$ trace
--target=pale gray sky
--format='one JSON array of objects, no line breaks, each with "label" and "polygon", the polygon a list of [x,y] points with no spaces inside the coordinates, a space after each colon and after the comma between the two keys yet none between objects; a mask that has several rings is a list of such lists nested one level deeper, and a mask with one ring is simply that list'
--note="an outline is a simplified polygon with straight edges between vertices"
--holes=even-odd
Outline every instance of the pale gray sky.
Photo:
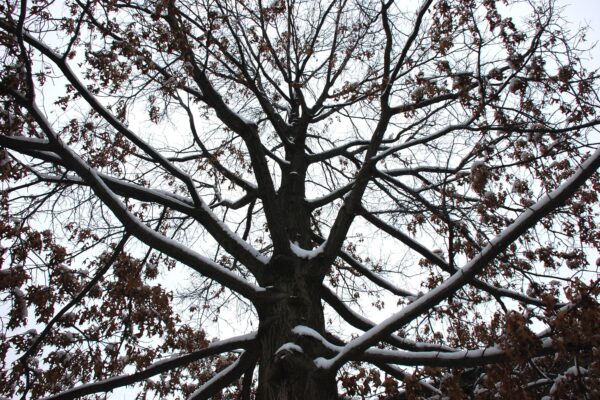
[{"label": "pale gray sky", "polygon": [[[595,43],[600,43],[600,0],[559,0],[559,4],[566,6],[565,11],[565,18],[575,25],[572,26],[575,28],[579,26],[589,25],[590,29],[588,33],[588,40],[590,44]],[[600,45],[595,47],[589,55],[593,58],[592,63],[596,68],[600,68]]]}]

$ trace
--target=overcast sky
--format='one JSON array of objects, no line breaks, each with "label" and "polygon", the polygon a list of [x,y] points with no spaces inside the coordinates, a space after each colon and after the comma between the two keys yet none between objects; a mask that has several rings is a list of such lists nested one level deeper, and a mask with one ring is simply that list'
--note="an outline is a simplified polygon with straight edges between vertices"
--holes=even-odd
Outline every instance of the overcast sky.
[{"label": "overcast sky", "polygon": [[[574,27],[586,25],[591,26],[588,34],[588,40],[590,44],[600,42],[600,0],[559,0],[559,4],[565,5],[565,18],[575,25]],[[598,45],[591,53],[591,57],[593,58],[593,65],[600,69],[600,49]]]}]

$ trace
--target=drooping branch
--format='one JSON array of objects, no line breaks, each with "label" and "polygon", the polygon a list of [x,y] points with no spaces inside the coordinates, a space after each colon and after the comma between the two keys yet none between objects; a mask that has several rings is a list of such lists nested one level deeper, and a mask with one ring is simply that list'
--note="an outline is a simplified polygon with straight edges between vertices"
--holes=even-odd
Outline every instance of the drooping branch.
[{"label": "drooping branch", "polygon": [[111,257],[105,263],[96,273],[93,278],[89,281],[83,289],[57,313],[52,318],[47,324],[39,335],[37,335],[34,341],[28,349],[20,358],[23,362],[27,362],[28,357],[36,352],[38,348],[55,325],[70,309],[81,301],[103,277],[121,254],[130,235],[126,233],[113,250]]},{"label": "drooping branch", "polygon": [[[12,92],[13,96],[17,102],[28,110],[48,139],[55,150],[73,169],[82,179],[88,182],[98,197],[114,214],[131,234],[146,244],[185,264],[199,273],[220,283],[250,299],[256,299],[262,289],[231,272],[209,259],[184,246],[179,243],[160,234],[149,228],[130,212],[103,181],[95,169],[90,167],[61,140],[36,105],[28,101],[18,93]],[[243,247],[248,246],[242,242],[238,242],[239,246]],[[246,248],[249,253],[252,249]]]},{"label": "drooping branch", "polygon": [[96,382],[81,385],[72,389],[44,398],[44,400],[70,400],[95,393],[108,392],[120,387],[131,385],[175,368],[185,367],[188,364],[216,354],[222,353],[244,348],[250,348],[256,339],[256,333],[251,334],[234,337],[229,339],[212,343],[205,348],[185,355],[177,355],[158,361],[141,371],[131,374],[123,375]]},{"label": "drooping branch", "polygon": [[457,291],[470,281],[490,262],[516,240],[543,218],[565,203],[597,170],[600,166],[600,148],[592,156],[579,166],[576,172],[559,187],[544,197],[524,212],[500,234],[493,239],[481,252],[447,280],[397,313],[393,315],[375,327],[348,343],[340,353],[333,358],[325,361],[321,364],[322,368],[327,370],[336,369],[348,360],[352,359],[388,335],[409,323],[417,317]]}]

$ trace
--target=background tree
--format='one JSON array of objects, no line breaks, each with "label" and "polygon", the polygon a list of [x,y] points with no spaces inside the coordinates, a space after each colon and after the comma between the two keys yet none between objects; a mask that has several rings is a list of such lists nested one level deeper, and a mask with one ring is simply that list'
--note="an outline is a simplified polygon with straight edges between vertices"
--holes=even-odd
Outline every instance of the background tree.
[{"label": "background tree", "polygon": [[[343,396],[486,398],[596,397],[599,390],[598,215],[598,75],[583,68],[583,32],[569,32],[553,1],[427,0],[422,2],[278,0],[274,2],[221,0],[10,0],[0,6],[0,128],[2,196],[0,289],[3,302],[0,393],[7,397],[64,399],[104,392],[133,383],[142,396],[189,398],[331,399]],[[218,340],[204,329],[225,318],[238,319],[240,336]],[[187,284],[183,301],[174,303],[173,283]],[[377,325],[366,316],[389,315]]]}]

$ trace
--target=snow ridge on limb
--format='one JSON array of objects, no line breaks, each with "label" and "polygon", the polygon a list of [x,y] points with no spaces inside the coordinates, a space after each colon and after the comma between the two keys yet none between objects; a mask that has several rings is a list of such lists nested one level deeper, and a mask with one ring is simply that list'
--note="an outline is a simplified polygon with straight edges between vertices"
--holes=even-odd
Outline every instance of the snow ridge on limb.
[{"label": "snow ridge on limb", "polygon": [[63,392],[45,398],[42,400],[69,400],[95,393],[112,391],[117,388],[133,384],[178,367],[184,366],[190,363],[212,355],[248,347],[256,340],[257,332],[252,333],[235,337],[224,340],[211,343],[206,348],[184,355],[175,355],[156,362],[152,364],[144,370],[131,374],[123,375],[96,382],[81,385]]},{"label": "snow ridge on limb", "polygon": [[556,189],[544,197],[525,211],[510,225],[503,232],[498,235],[476,256],[463,267],[444,282],[397,313],[350,342],[333,358],[320,360],[319,367],[325,370],[333,370],[338,368],[347,361],[355,358],[361,353],[396,330],[400,329],[415,318],[457,291],[466,284],[491,261],[526,231],[531,228],[544,217],[559,207],[587,181],[597,170],[600,166],[600,149],[596,149],[592,156],[579,166],[576,172]]},{"label": "snow ridge on limb", "polygon": [[[351,325],[361,330],[366,331],[377,325],[365,317],[357,313],[345,304],[327,287],[323,286],[321,294],[323,300],[337,312],[339,316]],[[394,334],[391,334],[382,340],[398,348],[416,351],[435,351],[448,352],[457,351],[454,348],[433,343],[419,342],[407,339]]]},{"label": "snow ridge on limb", "polygon": [[[435,254],[420,243],[384,221],[370,213],[366,209],[362,208],[360,212],[361,217],[418,253],[430,261],[438,266],[444,271],[451,274],[458,270],[450,265],[440,257]],[[543,301],[508,289],[493,286],[474,277],[471,281],[470,284],[496,297],[506,297],[529,304],[540,306],[544,305]]]},{"label": "snow ridge on limb", "polygon": [[147,226],[131,213],[118,197],[114,194],[98,174],[96,170],[88,165],[61,140],[36,105],[28,101],[18,93],[13,93],[14,97],[31,113],[56,150],[71,166],[81,178],[88,182],[98,197],[113,213],[131,234],[146,244],[181,262],[205,276],[225,285],[248,299],[256,299],[263,289],[249,282],[207,258],[173,240],[162,235]]},{"label": "snow ridge on limb", "polygon": [[[242,240],[234,233],[224,226],[199,196],[195,188],[191,177],[174,165],[150,145],[140,138],[119,120],[105,107],[96,98],[79,79],[64,59],[46,45],[29,34],[24,35],[25,40],[53,62],[63,73],[68,80],[92,108],[120,133],[141,149],[166,170],[184,182],[190,193],[196,209],[195,216],[209,232],[215,238],[223,245],[226,250],[249,265],[265,264],[267,260],[257,257],[258,252]],[[10,26],[0,20],[0,27],[10,32]],[[15,94],[15,98],[20,97]]]}]

